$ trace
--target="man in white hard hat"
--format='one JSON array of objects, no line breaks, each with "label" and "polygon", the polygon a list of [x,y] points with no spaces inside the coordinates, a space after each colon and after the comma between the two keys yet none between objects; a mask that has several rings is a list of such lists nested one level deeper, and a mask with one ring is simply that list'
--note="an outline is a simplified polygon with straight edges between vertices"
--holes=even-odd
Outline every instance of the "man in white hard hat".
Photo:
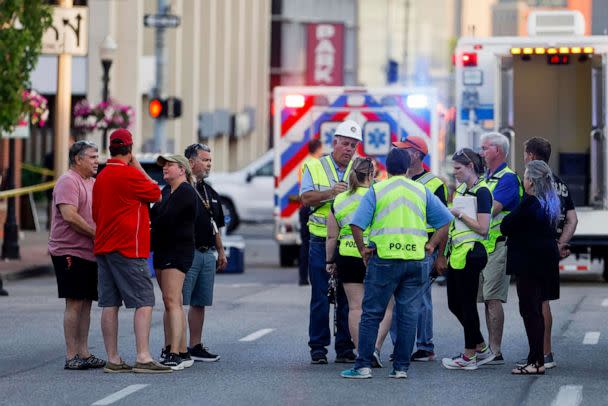
[{"label": "man in white hard hat", "polygon": [[[318,159],[311,159],[303,168],[301,195],[302,204],[311,208],[311,212],[308,224],[310,235],[309,262],[309,276],[312,290],[310,307],[309,342],[312,364],[327,364],[327,347],[331,341],[331,330],[329,324],[329,315],[330,305],[328,297],[328,287],[329,275],[326,271],[325,241],[327,236],[326,222],[333,201],[338,194],[347,190],[349,174],[358,143],[362,141],[361,127],[353,120],[345,120],[337,128],[333,137],[333,152]],[[348,306],[343,288],[340,284],[337,288],[337,331],[335,339],[336,363],[353,363],[356,357],[353,351],[354,347],[348,328]]]}]

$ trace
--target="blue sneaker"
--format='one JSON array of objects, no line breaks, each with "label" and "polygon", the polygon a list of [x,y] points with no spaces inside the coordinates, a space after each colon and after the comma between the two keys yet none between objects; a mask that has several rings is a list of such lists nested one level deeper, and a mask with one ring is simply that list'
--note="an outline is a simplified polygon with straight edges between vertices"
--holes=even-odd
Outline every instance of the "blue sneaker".
[{"label": "blue sneaker", "polygon": [[343,378],[352,379],[365,379],[372,378],[371,369],[372,368],[362,367],[364,368],[355,369],[355,368],[347,370],[342,371],[341,375]]},{"label": "blue sneaker", "polygon": [[402,379],[406,379],[407,377],[407,372],[405,371],[398,370],[392,369],[390,373],[389,374],[389,378]]}]

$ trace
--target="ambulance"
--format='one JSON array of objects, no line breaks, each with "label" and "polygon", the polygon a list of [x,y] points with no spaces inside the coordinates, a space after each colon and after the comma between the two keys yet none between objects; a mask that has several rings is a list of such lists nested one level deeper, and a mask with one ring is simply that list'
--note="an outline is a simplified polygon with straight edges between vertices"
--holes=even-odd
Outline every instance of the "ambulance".
[{"label": "ambulance", "polygon": [[523,142],[532,137],[544,137],[552,143],[550,166],[568,186],[576,207],[579,221],[571,246],[573,253],[589,259],[587,265],[576,265],[575,270],[590,270],[590,260],[599,259],[604,262],[603,275],[608,280],[608,179],[606,130],[608,111],[606,96],[608,92],[607,68],[608,54],[608,36],[584,36],[585,21],[582,15],[575,11],[535,11],[528,16],[528,37],[496,37],[484,38],[466,37],[459,40],[455,51],[456,129],[456,147],[480,148],[480,134],[489,131],[499,131],[511,139],[511,149],[509,157],[510,166],[523,176]]},{"label": "ambulance", "polygon": [[321,139],[325,154],[331,153],[333,133],[342,120],[351,119],[361,125],[364,140],[358,147],[357,156],[368,156],[377,158],[380,168],[384,167],[386,157],[393,141],[403,140],[412,135],[425,137],[428,141],[429,153],[424,162],[427,167],[434,170],[439,167],[440,157],[445,148],[443,140],[438,137],[440,125],[436,90],[432,88],[409,88],[397,87],[375,88],[351,87],[275,87],[273,96],[274,128],[274,166],[275,188],[274,199],[275,237],[279,245],[281,266],[292,266],[299,255],[300,236],[299,211],[299,173],[308,154],[308,142],[313,139]]}]

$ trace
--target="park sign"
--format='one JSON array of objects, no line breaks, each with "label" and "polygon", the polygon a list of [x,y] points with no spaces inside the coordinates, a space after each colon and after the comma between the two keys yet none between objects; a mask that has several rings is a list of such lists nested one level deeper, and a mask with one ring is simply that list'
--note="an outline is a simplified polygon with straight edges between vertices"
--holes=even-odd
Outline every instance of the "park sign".
[{"label": "park sign", "polygon": [[42,54],[66,54],[80,56],[87,55],[88,49],[88,7],[79,6],[70,8],[62,7],[53,7],[53,21],[51,26],[44,32],[42,40]]},{"label": "park sign", "polygon": [[181,20],[180,16],[169,14],[148,14],[144,16],[144,27],[163,28],[176,28],[181,24]]}]

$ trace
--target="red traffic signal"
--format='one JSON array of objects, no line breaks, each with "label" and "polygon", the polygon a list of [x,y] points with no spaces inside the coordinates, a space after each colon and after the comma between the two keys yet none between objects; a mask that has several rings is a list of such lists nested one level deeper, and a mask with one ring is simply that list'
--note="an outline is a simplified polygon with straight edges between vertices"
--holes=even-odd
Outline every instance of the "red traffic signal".
[{"label": "red traffic signal", "polygon": [[156,98],[152,99],[149,103],[148,110],[151,117],[155,119],[162,118],[170,119],[174,119],[180,117],[182,113],[182,104],[181,99],[174,97],[169,97],[165,99]]},{"label": "red traffic signal", "polygon": [[151,100],[148,107],[149,113],[152,118],[156,118],[165,117],[166,115],[166,110],[164,100],[155,98]]}]

